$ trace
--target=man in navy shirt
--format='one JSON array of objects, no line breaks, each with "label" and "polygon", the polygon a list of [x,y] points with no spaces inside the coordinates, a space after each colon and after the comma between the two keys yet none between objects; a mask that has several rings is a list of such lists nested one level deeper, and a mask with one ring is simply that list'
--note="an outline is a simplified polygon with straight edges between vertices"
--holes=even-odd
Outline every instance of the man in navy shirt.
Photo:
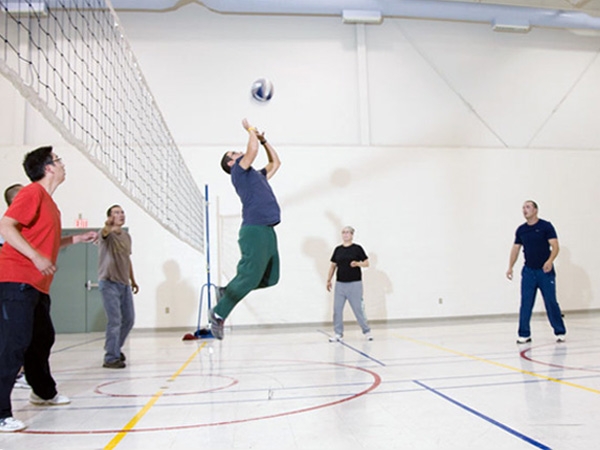
[{"label": "man in navy shirt", "polygon": [[[275,285],[279,279],[279,259],[276,236],[274,228],[280,221],[280,208],[268,181],[277,171],[281,164],[277,153],[264,137],[264,133],[260,133],[244,119],[242,123],[249,135],[246,152],[225,152],[220,165],[226,173],[230,174],[232,183],[242,203],[242,225],[240,229],[238,242],[241,250],[241,259],[238,264],[236,275],[225,288],[217,288],[217,304],[209,313],[213,336],[218,339],[223,339],[224,331],[224,322],[235,306],[252,290]],[[258,172],[251,166],[258,154],[259,142],[265,149],[268,160],[267,165]]]},{"label": "man in navy shirt", "polygon": [[523,246],[525,262],[522,270],[521,291],[521,303],[519,315],[519,326],[517,343],[522,344],[531,342],[530,321],[538,287],[542,294],[548,318],[558,342],[564,342],[566,331],[561,311],[556,298],[555,273],[553,263],[559,252],[559,246],[556,231],[551,223],[542,219],[538,218],[538,206],[533,200],[527,200],[523,206],[523,215],[527,221],[516,229],[515,241],[511,250],[508,270],[505,274],[510,281],[513,277],[513,267]]}]

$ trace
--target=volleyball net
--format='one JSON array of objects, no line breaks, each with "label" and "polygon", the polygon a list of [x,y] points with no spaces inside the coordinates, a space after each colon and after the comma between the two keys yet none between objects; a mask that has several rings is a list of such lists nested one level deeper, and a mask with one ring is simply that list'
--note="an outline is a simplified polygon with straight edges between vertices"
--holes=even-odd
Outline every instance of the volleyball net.
[{"label": "volleyball net", "polygon": [[107,0],[0,0],[0,71],[67,141],[81,151],[129,197],[175,236],[204,253],[204,198],[187,167],[144,78],[115,12]]}]

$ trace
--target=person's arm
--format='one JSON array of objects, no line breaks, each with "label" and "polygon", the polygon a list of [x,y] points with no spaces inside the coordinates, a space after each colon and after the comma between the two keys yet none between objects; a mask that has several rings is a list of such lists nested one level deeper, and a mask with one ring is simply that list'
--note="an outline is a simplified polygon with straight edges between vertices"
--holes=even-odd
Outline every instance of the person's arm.
[{"label": "person's arm", "polygon": [[511,250],[509,258],[509,264],[508,269],[506,273],[506,277],[510,280],[514,279],[513,278],[513,267],[516,262],[518,258],[519,252],[521,248],[521,244],[514,244]]},{"label": "person's arm", "polygon": [[559,251],[559,245],[557,237],[552,239],[549,239],[548,241],[551,247],[551,253],[548,259],[544,264],[543,266],[543,270],[546,274],[552,270],[554,260],[555,260],[558,255]]},{"label": "person's arm", "polygon": [[267,152],[268,163],[265,167],[267,180],[269,179],[277,172],[281,165],[281,162],[277,153],[271,145],[266,139],[264,133],[258,133],[257,137],[261,144],[265,148],[266,154]]},{"label": "person's arm", "polygon": [[332,279],[334,274],[337,267],[337,264],[333,262],[331,262],[327,278],[327,283],[326,285],[327,291],[331,291],[332,285]]},{"label": "person's arm", "polygon": [[62,237],[61,240],[60,247],[63,248],[69,246],[73,244],[82,243],[90,243],[96,241],[98,238],[98,233],[94,231],[89,231],[89,232],[73,235]]},{"label": "person's arm", "polygon": [[370,260],[366,259],[362,261],[351,261],[350,266],[353,267],[358,267],[365,268],[369,267],[369,261]]},{"label": "person's arm", "polygon": [[22,235],[19,229],[19,221],[5,215],[0,220],[0,233],[4,238],[6,243],[10,244],[12,247],[27,258],[31,260],[37,269],[44,275],[50,275],[56,272],[56,266],[47,258],[36,251]]},{"label": "person's arm", "polygon": [[130,267],[129,276],[131,281],[131,285],[133,294],[137,294],[139,291],[139,287],[136,282],[135,280],[131,258],[129,258],[130,262]]},{"label": "person's arm", "polygon": [[245,170],[249,169],[256,158],[258,153],[258,148],[259,140],[258,142],[257,132],[256,128],[251,126],[247,120],[248,119],[243,119],[242,124],[244,128],[248,131],[248,140],[246,152],[239,162],[240,167],[241,167]]}]

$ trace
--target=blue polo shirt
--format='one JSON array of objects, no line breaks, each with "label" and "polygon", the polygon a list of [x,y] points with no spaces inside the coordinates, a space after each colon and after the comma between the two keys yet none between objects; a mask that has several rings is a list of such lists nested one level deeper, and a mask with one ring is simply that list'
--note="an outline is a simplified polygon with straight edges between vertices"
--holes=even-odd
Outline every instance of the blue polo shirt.
[{"label": "blue polo shirt", "polygon": [[232,183],[242,203],[242,226],[247,225],[253,225],[276,226],[280,221],[280,207],[266,177],[266,168],[258,171],[251,167],[245,170],[239,165],[240,158],[234,164],[231,169],[231,177]]},{"label": "blue polo shirt", "polygon": [[514,243],[523,246],[525,261],[525,266],[534,269],[541,269],[551,254],[551,250],[548,240],[557,238],[557,234],[553,226],[550,222],[538,218],[538,222],[533,225],[529,225],[525,223],[518,227],[516,234]]}]

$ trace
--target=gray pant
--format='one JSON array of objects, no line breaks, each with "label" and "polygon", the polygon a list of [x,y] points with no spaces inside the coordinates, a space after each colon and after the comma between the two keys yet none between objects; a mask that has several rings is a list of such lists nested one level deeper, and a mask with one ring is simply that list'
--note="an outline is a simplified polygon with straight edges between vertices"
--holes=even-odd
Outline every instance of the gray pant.
[{"label": "gray pant", "polygon": [[335,335],[343,336],[343,310],[347,299],[362,330],[363,334],[369,333],[370,329],[366,317],[364,310],[363,295],[363,286],[362,281],[346,282],[341,282],[337,281],[335,285],[334,296],[334,312],[333,317]]},{"label": "gray pant", "polygon": [[130,286],[120,283],[107,280],[99,280],[99,286],[107,319],[104,362],[109,363],[119,360],[122,347],[126,339],[134,324],[134,309],[132,292]]}]

